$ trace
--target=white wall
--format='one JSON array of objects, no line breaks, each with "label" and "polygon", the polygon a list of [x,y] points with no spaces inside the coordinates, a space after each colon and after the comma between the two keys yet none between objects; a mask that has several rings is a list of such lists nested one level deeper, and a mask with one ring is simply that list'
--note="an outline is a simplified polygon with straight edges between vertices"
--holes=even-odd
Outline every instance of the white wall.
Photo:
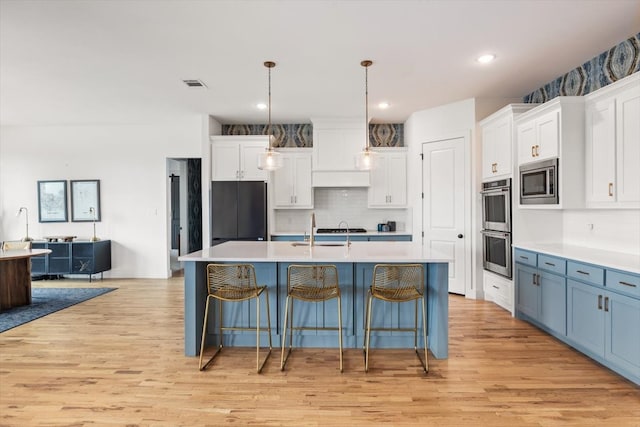
[{"label": "white wall", "polygon": [[350,227],[362,227],[368,230],[376,231],[378,222],[396,221],[397,231],[411,231],[407,226],[407,221],[409,209],[368,209],[368,188],[362,187],[354,187],[352,188],[315,188],[314,193],[314,209],[302,210],[288,209],[276,210],[271,226],[271,233],[300,233],[309,232],[309,220],[311,212],[315,213],[317,228],[337,228],[341,221],[346,221]]},{"label": "white wall", "polygon": [[[420,156],[423,143],[443,139],[462,137],[470,144],[474,139],[475,129],[475,99],[469,99],[413,113],[405,123],[405,143],[408,147],[408,204],[413,207],[412,229],[414,241],[422,242],[422,219],[423,215],[421,194],[422,190],[422,162]],[[465,148],[465,163],[468,167],[468,175],[465,179],[466,194],[465,199],[465,228],[470,231],[472,236],[465,241],[466,253],[470,254],[475,244],[471,222],[474,201],[471,195],[471,178],[475,172],[470,157],[470,145]],[[476,298],[477,294],[476,279],[472,273],[472,259],[468,259],[465,276],[466,292],[467,296]]]},{"label": "white wall", "polygon": [[563,243],[568,244],[640,255],[640,210],[634,209],[629,210],[625,209],[613,210],[589,209],[591,210],[567,210],[563,212]]},{"label": "white wall", "polygon": [[168,278],[167,199],[167,158],[200,158],[202,153],[202,118],[196,115],[192,118],[153,124],[127,125],[4,127],[0,128],[0,240],[19,239],[24,233],[24,218],[14,216],[20,206],[25,206],[29,209],[31,237],[39,238],[49,235],[76,235],[79,240],[90,238],[93,226],[89,223],[38,223],[37,180],[100,179],[102,221],[97,224],[97,237],[112,240],[112,269],[104,277],[133,278]]}]

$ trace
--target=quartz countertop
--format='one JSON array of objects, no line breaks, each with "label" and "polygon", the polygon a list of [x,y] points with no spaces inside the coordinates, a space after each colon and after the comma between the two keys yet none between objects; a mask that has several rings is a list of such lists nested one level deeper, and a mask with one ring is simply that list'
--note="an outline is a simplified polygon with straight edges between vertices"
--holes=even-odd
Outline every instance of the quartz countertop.
[{"label": "quartz countertop", "polygon": [[[407,231],[390,231],[386,232],[370,230],[365,231],[367,232],[351,232],[349,236],[398,236],[396,235],[405,236],[411,236],[413,232]],[[304,231],[300,232],[291,231],[289,232],[275,232],[271,233],[271,236],[302,236],[306,233]],[[335,235],[342,236],[348,234],[345,232],[340,232],[338,233],[314,233],[314,237],[325,236],[330,236]]]},{"label": "quartz countertop", "polygon": [[558,243],[540,243],[527,242],[514,244],[512,245],[517,248],[546,254],[597,265],[609,268],[617,269],[634,273],[640,274],[640,254],[625,253],[612,251]]},{"label": "quartz countertop", "polygon": [[318,242],[313,247],[297,245],[293,242],[265,241],[230,241],[177,258],[182,261],[254,262],[315,262],[348,263],[362,262],[367,263],[400,262],[414,262],[418,263],[433,262],[445,262],[454,261],[450,257],[442,253],[426,248],[414,242],[351,242],[350,246],[343,245],[339,246],[332,245],[328,242]]}]

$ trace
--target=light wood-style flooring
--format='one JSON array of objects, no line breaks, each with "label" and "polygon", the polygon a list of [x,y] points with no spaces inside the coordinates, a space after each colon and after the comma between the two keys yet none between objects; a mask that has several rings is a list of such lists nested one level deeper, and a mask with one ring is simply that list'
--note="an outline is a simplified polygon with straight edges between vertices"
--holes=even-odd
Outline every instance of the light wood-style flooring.
[{"label": "light wood-style flooring", "polygon": [[397,425],[443,426],[640,426],[640,388],[524,322],[515,319],[494,304],[450,296],[450,356],[448,360],[430,359],[430,373],[425,377],[412,350],[372,350],[370,373],[364,374],[362,350],[352,349],[345,352],[345,373],[339,374],[337,349],[306,349],[293,352],[285,372],[279,371],[279,353],[275,349],[261,376],[255,373],[255,349],[227,348],[207,372],[198,372],[198,359],[183,356],[183,298],[182,277],[166,280],[107,280],[90,283],[78,280],[34,282],[33,286],[63,287],[111,286],[119,289],[0,334],[0,426],[68,425],[73,426],[137,426],[262,425],[320,426]]}]

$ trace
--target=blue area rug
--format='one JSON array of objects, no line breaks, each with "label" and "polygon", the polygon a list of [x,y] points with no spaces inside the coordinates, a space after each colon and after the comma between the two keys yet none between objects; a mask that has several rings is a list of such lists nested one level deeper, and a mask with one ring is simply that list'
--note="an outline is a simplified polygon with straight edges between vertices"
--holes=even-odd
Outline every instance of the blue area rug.
[{"label": "blue area rug", "polygon": [[106,293],[116,289],[117,288],[32,288],[32,305],[17,307],[4,311],[0,313],[0,333],[36,319]]}]

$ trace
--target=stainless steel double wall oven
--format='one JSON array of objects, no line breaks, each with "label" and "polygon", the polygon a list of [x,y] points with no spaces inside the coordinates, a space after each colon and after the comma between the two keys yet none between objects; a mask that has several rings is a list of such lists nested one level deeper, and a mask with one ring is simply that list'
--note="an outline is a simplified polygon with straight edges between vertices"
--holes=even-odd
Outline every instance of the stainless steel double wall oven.
[{"label": "stainless steel double wall oven", "polygon": [[511,249],[511,179],[505,179],[483,183],[482,198],[482,213],[483,228],[482,232],[483,248],[483,269],[511,278],[512,274]]}]

